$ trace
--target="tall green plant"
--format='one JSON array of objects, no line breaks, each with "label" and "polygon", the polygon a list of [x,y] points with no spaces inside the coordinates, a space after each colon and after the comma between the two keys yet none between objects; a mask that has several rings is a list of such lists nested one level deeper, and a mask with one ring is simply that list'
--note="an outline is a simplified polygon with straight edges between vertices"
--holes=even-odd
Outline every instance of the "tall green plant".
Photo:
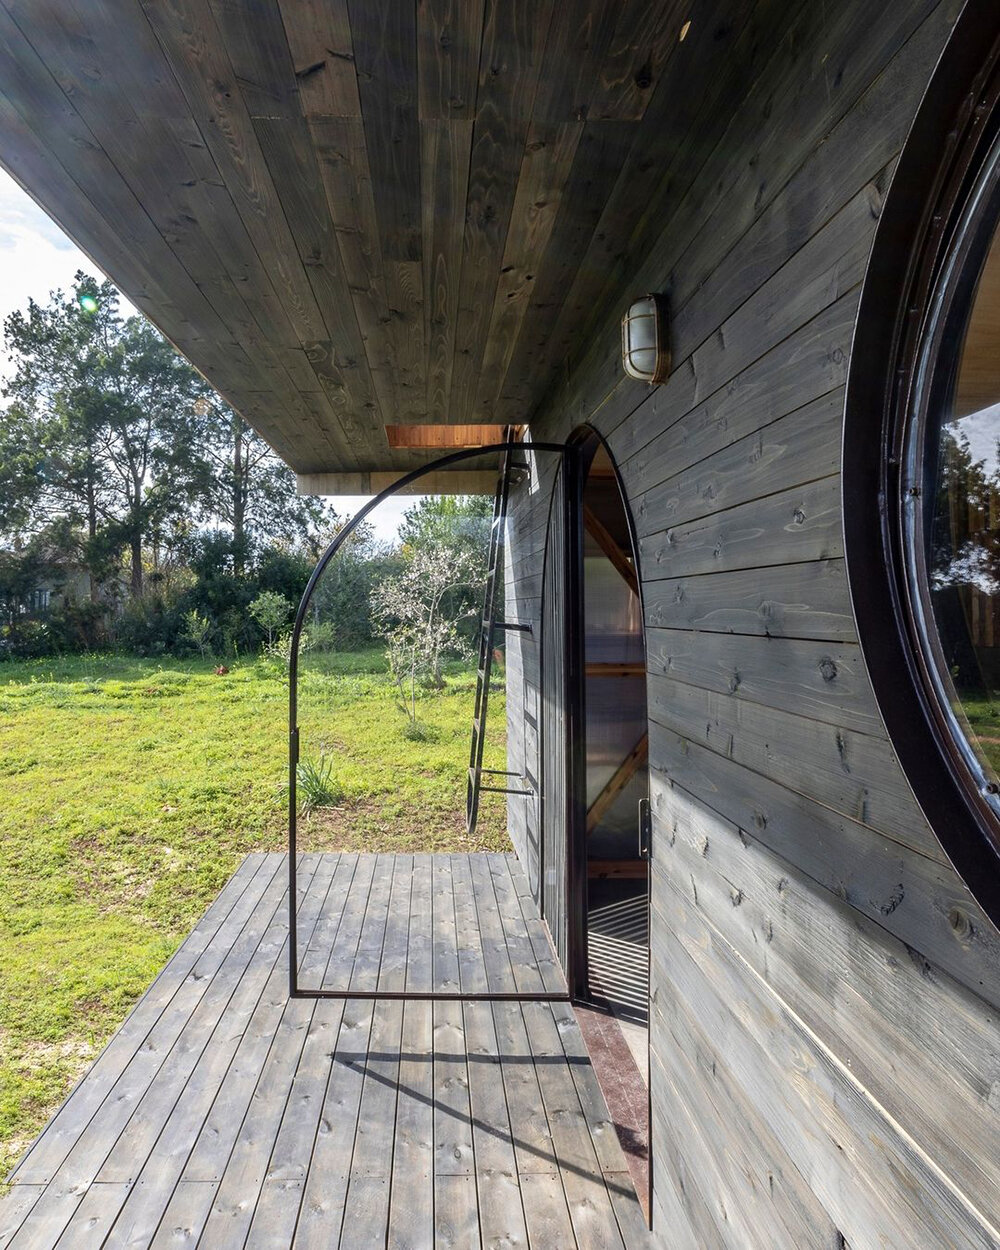
[{"label": "tall green plant", "polygon": [[266,591],[257,596],[249,605],[249,613],[267,633],[267,648],[271,648],[275,638],[287,622],[294,608],[293,602],[276,592]]}]

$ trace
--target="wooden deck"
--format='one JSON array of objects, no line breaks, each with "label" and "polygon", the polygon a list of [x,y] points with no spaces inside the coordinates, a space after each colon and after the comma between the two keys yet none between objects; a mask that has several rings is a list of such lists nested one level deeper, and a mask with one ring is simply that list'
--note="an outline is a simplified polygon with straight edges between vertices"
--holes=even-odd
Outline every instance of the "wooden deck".
[{"label": "wooden deck", "polygon": [[[571,1007],[561,1003],[485,1003],[288,999],[285,857],[251,854],[17,1167],[9,1196],[0,1203],[0,1247],[72,1247],[378,1247],[634,1247],[649,1243],[629,1174]],[[299,885],[302,985],[397,988],[527,989],[557,984],[559,973],[515,859],[507,856],[363,856],[303,855]]]}]

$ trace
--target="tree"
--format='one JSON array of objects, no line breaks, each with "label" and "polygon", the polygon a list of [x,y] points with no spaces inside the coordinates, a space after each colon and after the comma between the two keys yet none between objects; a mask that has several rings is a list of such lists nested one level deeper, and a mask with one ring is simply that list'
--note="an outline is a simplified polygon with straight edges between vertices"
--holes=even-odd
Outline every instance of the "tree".
[{"label": "tree", "polygon": [[[463,643],[471,644],[477,636],[482,605],[482,588],[492,520],[493,500],[491,496],[472,495],[468,496],[431,496],[423,498],[405,512],[399,531],[404,557],[417,552],[446,549],[454,553],[464,553],[481,572],[468,584],[458,584],[445,595],[441,611],[459,623],[457,628]],[[497,602],[503,603],[502,570],[498,570]]]},{"label": "tree", "polygon": [[425,496],[404,512],[404,518],[399,528],[400,540],[404,548],[416,550],[445,545],[453,549],[463,549],[476,552],[484,551],[488,545],[493,505],[493,497],[482,495],[465,496]]},{"label": "tree", "polygon": [[0,430],[0,532],[25,537],[60,517],[80,532],[81,557],[91,576],[91,598],[108,600],[126,553],[132,599],[142,594],[147,566],[156,574],[201,558],[207,530],[219,569],[241,582],[277,543],[309,546],[328,515],[321,500],[297,497],[294,474],[143,317],[122,318],[115,288],[78,272],[71,298],[55,291],[46,306],[35,303],[6,319],[5,336],[14,374],[3,392],[8,402]]},{"label": "tree", "polygon": [[327,508],[319,499],[297,496],[294,476],[258,434],[201,380],[191,409],[194,428],[193,442],[198,463],[197,488],[201,518],[213,524],[222,523],[231,534],[233,575],[243,577],[249,561],[264,541],[282,540],[292,542],[310,537],[327,519]]},{"label": "tree", "polygon": [[275,592],[264,591],[249,604],[249,612],[261,627],[266,630],[268,649],[272,646],[275,635],[286,625],[295,605],[290,600]]},{"label": "tree", "polygon": [[470,590],[483,576],[482,560],[474,552],[445,544],[413,551],[398,573],[382,582],[373,592],[373,614],[380,633],[387,641],[387,657],[412,729],[416,729],[416,686],[421,680],[442,686],[441,660],[443,653],[469,654],[469,644],[458,633],[458,623],[469,614],[469,607],[454,608],[456,590]]},{"label": "tree", "polygon": [[192,456],[191,408],[202,383],[197,374],[142,317],[122,318],[115,288],[78,272],[71,300],[56,291],[44,307],[31,300],[27,313],[15,312],[5,321],[5,339],[14,374],[2,393],[10,401],[0,435],[0,481],[11,489],[0,515],[3,527],[36,530],[58,516],[70,518],[85,534],[85,557],[92,572],[92,598],[119,552],[128,552],[131,592],[136,597],[143,589],[143,542],[192,499],[197,466]]},{"label": "tree", "polygon": [[[342,649],[351,649],[370,642],[373,636],[372,597],[377,587],[387,578],[399,572],[402,563],[400,557],[387,546],[377,540],[373,526],[368,522],[362,522],[349,536],[326,567],[314,589],[311,601],[312,622],[310,629],[314,635],[318,626],[328,626],[333,645]],[[347,523],[333,512],[332,521],[324,535],[323,550],[340,532]]]},{"label": "tree", "polygon": [[[996,522],[1000,500],[1000,475],[996,467],[988,475],[984,459],[974,459],[967,436],[957,424],[942,426],[939,448],[938,486],[930,534],[929,563],[932,587],[937,590],[952,586],[974,586],[985,594],[994,595],[1000,592],[1000,534]],[[999,445],[993,465],[1000,463]]]},{"label": "tree", "polygon": [[212,623],[210,619],[204,616],[195,609],[190,609],[183,615],[184,629],[183,636],[198,648],[199,652],[204,659],[210,648],[210,638],[212,630]]}]

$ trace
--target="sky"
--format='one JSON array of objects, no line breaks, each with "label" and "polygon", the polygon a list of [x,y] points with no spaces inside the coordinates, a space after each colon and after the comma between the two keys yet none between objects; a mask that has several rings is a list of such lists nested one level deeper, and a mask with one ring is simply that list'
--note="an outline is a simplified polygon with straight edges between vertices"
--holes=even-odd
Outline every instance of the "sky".
[{"label": "sky", "polygon": [[[49,292],[57,289],[70,290],[75,273],[80,269],[100,277],[101,271],[30,198],[4,170],[0,170],[0,325],[12,311],[27,309],[30,297],[41,303],[47,302]],[[388,542],[394,540],[404,511],[415,504],[416,497],[391,498],[370,516],[378,538]],[[351,516],[367,501],[368,497],[340,496],[330,501],[341,518]],[[0,378],[6,374],[6,358],[0,347]],[[122,309],[127,314],[135,313],[134,307],[123,296]]]},{"label": "sky", "polygon": [[996,404],[969,415],[960,419],[956,426],[968,437],[970,453],[974,461],[982,461],[986,476],[994,475],[1000,467],[998,456],[998,431],[1000,431],[1000,404]]}]

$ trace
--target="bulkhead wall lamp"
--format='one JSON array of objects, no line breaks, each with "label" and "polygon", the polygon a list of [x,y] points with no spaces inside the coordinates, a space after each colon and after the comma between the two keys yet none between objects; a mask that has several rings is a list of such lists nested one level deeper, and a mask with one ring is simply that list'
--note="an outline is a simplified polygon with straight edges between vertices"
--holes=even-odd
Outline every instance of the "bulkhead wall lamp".
[{"label": "bulkhead wall lamp", "polygon": [[663,295],[649,294],[634,301],[622,319],[622,352],[625,371],[629,376],[653,385],[665,382],[669,376],[670,364],[666,300]]}]

